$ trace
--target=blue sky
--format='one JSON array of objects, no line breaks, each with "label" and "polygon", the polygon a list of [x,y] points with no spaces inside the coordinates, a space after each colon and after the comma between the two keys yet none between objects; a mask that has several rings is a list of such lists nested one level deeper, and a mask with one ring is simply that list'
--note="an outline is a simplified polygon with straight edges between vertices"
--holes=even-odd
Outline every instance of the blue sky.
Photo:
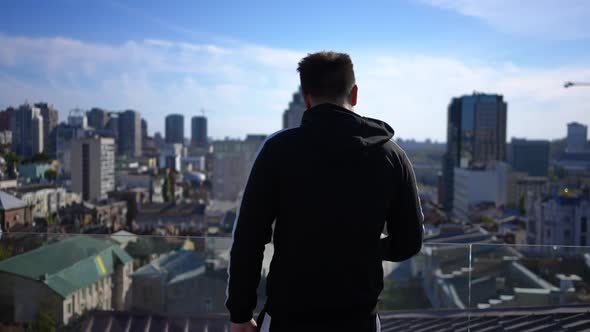
[{"label": "blue sky", "polygon": [[210,120],[210,134],[215,138],[243,136],[247,133],[270,133],[281,128],[281,115],[298,83],[296,63],[305,53],[326,49],[350,52],[355,64],[360,92],[358,113],[383,119],[392,125],[400,137],[444,139],[446,132],[446,107],[451,97],[476,91],[502,93],[509,104],[508,137],[553,138],[565,136],[565,123],[576,120],[590,125],[590,89],[562,89],[564,80],[590,80],[590,2],[579,0],[562,1],[458,0],[410,0],[361,2],[313,1],[214,1],[30,1],[2,1],[0,10],[0,107],[40,100],[48,101],[60,109],[62,120],[73,107],[89,108],[95,106],[116,110],[131,108],[139,110],[149,122],[150,132],[161,131],[165,113],[183,113],[187,118],[205,109]]}]

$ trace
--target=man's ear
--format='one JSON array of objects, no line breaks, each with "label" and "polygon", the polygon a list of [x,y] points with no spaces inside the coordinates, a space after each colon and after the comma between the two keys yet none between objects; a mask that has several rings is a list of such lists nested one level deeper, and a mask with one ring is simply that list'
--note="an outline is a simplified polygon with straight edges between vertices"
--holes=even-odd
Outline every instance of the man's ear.
[{"label": "man's ear", "polygon": [[304,95],[304,101],[306,108],[306,109],[310,109],[311,107],[311,97],[308,93],[307,95]]},{"label": "man's ear", "polygon": [[351,94],[351,99],[350,101],[352,106],[356,106],[357,102],[358,92],[358,87],[356,84],[352,87],[351,91],[350,96]]}]

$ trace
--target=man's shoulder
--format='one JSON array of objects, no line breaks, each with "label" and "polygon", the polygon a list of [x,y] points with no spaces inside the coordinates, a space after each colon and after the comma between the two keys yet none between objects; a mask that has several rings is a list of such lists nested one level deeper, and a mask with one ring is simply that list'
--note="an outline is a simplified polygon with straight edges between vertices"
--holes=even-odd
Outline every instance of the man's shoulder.
[{"label": "man's shoulder", "polygon": [[395,164],[402,165],[407,165],[410,163],[406,153],[400,145],[393,140],[393,138],[388,141],[382,145],[384,151],[390,161]]},{"label": "man's shoulder", "polygon": [[397,144],[393,138],[383,144],[383,149],[387,151],[389,153],[393,155],[400,156],[405,155],[405,152],[398,143]]},{"label": "man's shoulder", "polygon": [[293,141],[299,137],[301,133],[301,130],[298,126],[293,128],[289,128],[280,130],[268,136],[265,141],[265,145],[272,145],[283,144],[287,142]]}]

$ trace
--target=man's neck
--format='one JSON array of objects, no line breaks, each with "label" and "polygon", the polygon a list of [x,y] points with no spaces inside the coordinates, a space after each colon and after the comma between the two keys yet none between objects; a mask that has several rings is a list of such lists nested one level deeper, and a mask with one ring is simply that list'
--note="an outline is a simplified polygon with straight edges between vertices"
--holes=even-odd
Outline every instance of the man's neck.
[{"label": "man's neck", "polygon": [[315,101],[310,105],[311,107],[309,108],[312,108],[319,105],[328,103],[329,104],[335,105],[342,108],[346,109],[349,111],[354,112],[354,108],[351,104],[347,102],[343,103],[340,103],[332,101],[321,101],[315,102]]}]

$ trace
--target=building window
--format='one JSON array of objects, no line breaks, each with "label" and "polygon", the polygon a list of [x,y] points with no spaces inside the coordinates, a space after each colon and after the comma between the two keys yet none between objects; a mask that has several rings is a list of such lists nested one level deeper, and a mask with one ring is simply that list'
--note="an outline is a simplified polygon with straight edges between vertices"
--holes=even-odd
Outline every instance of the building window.
[{"label": "building window", "polygon": [[586,246],[586,237],[587,236],[584,235],[580,236],[580,246]]},{"label": "building window", "polygon": [[581,218],[581,231],[582,233],[586,233],[587,231],[587,217],[585,216]]},{"label": "building window", "polygon": [[568,230],[564,230],[564,239],[567,240],[570,238],[571,234],[572,233]]},{"label": "building window", "polygon": [[71,302],[67,304],[67,313],[70,314],[72,313],[72,304]]}]

